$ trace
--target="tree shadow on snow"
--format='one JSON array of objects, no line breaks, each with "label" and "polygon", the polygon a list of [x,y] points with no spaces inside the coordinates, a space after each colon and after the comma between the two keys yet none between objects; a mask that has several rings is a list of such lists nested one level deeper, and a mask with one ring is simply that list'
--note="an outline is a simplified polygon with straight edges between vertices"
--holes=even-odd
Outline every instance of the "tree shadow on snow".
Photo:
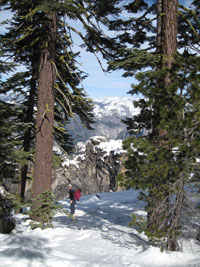
[{"label": "tree shadow on snow", "polygon": [[[121,203],[118,205],[113,206],[112,203],[108,203],[108,205],[101,205],[101,199],[94,204],[90,205],[84,204],[77,205],[77,217],[75,213],[75,220],[73,220],[69,217],[65,215],[59,215],[54,218],[54,220],[58,227],[63,227],[64,224],[67,228],[83,230],[93,229],[100,230],[103,239],[111,240],[111,242],[119,244],[120,246],[130,248],[134,246],[136,249],[140,247],[144,250],[148,249],[150,245],[148,241],[142,238],[138,232],[132,227],[128,226],[128,224],[131,220],[131,214],[135,211],[137,211],[137,202],[132,205],[135,207],[125,207],[126,203]],[[69,206],[63,207],[69,210]],[[82,215],[78,213],[82,210]]]},{"label": "tree shadow on snow", "polygon": [[[23,260],[21,259],[27,260],[27,267],[31,267],[34,266],[34,260],[38,260],[43,263],[43,266],[46,266],[44,261],[45,257],[43,256],[49,252],[49,248],[44,248],[44,244],[45,246],[47,241],[45,238],[31,236],[31,237],[20,236],[20,234],[9,234],[7,239],[3,241],[8,247],[8,248],[2,249],[1,252],[1,257],[4,257],[3,256],[7,258],[12,259],[12,261],[16,263],[18,259]],[[11,246],[9,249],[9,244]]]}]

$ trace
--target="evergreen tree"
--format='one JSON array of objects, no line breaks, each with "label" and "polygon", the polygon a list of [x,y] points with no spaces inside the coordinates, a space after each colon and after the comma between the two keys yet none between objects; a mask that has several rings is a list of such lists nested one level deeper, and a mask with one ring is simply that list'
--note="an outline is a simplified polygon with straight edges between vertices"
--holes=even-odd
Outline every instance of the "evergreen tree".
[{"label": "evergreen tree", "polygon": [[[3,37],[5,50],[10,55],[12,55],[17,63],[23,64],[29,69],[26,73],[14,75],[14,76],[5,82],[6,91],[13,90],[19,94],[23,95],[24,113],[24,119],[29,125],[29,127],[25,133],[23,138],[24,142],[24,151],[31,151],[31,144],[34,132],[34,127],[32,127],[34,122],[33,111],[37,98],[38,73],[39,61],[39,50],[42,42],[43,30],[40,22],[43,19],[45,12],[35,12],[39,4],[32,1],[28,1],[22,6],[18,7],[18,3],[15,1],[11,2],[11,8],[14,13],[14,17],[11,22],[11,26],[8,33]],[[56,62],[56,71],[60,78],[56,82],[55,114],[56,122],[54,126],[55,136],[56,140],[67,150],[71,149],[70,142],[70,137],[66,134],[66,130],[63,126],[68,120],[69,116],[73,116],[74,113],[78,114],[85,125],[91,129],[90,125],[93,121],[92,106],[91,100],[87,98],[83,89],[79,85],[83,75],[77,68],[75,65],[75,57],[78,56],[71,51],[67,51],[67,47],[70,47],[70,36],[67,34],[63,24],[63,21],[59,19],[59,37],[57,41]],[[26,163],[22,169],[22,174],[21,197],[24,198],[25,187],[27,172],[27,165]],[[40,7],[44,10],[49,9],[44,2]],[[19,84],[19,80],[21,82],[22,88]],[[70,93],[70,86],[72,89],[72,93]]]},{"label": "evergreen tree", "polygon": [[0,128],[1,128],[0,141],[0,149],[1,147],[0,156],[1,161],[0,172],[0,179],[1,185],[6,178],[12,178],[14,175],[16,171],[17,166],[17,162],[15,159],[16,155],[14,149],[15,146],[16,148],[17,143],[14,136],[13,137],[13,132],[17,127],[16,119],[16,115],[17,107],[11,104],[6,103],[2,101],[0,101],[0,119],[1,123]]},{"label": "evergreen tree", "polygon": [[[19,132],[20,128],[24,126],[18,118],[22,112],[22,108],[18,105],[6,102],[7,101],[0,100],[0,158],[1,162],[0,171],[0,186],[3,186],[3,192],[7,187],[7,180],[10,179],[16,178],[16,174],[18,171],[18,163],[19,165],[18,156],[16,150],[20,143],[15,133]],[[14,220],[12,217],[11,212],[13,208],[11,200],[7,196],[2,194],[2,189],[1,187],[0,198],[0,233],[8,233],[12,231],[15,226]],[[6,62],[0,60],[0,79],[3,74],[8,74],[13,68],[13,64],[9,63],[4,63]],[[3,97],[4,89],[0,85],[0,96]]]},{"label": "evergreen tree", "polygon": [[[3,181],[7,178],[11,178],[15,172],[16,166],[16,156],[14,152],[14,147],[18,146],[17,145],[17,143],[16,136],[12,133],[14,133],[16,129],[19,129],[18,124],[19,126],[19,121],[17,120],[17,116],[20,112],[20,108],[14,104],[8,103],[2,100],[0,100],[0,157],[1,161],[0,172],[0,184],[2,185]],[[9,73],[10,72],[14,69],[14,64],[12,63],[6,63],[3,59],[3,54],[1,51],[0,54],[1,58],[0,63],[0,84],[2,81],[2,76]],[[1,85],[0,88],[0,93],[3,98],[4,95],[4,87],[3,89]]]},{"label": "evergreen tree", "polygon": [[[139,0],[134,1],[121,1],[121,11],[125,10],[130,13],[130,18],[125,21],[116,17],[111,20],[104,18],[105,24],[112,30],[121,32],[114,39],[120,44],[114,55],[115,59],[109,63],[109,70],[123,69],[125,77],[134,75],[139,82],[132,86],[131,94],[140,94],[144,97],[135,102],[135,106],[140,108],[140,113],[132,118],[128,118],[126,121],[129,132],[134,136],[126,140],[124,145],[128,152],[128,159],[125,163],[126,173],[123,181],[124,185],[142,189],[146,192],[139,197],[147,202],[147,224],[143,229],[152,241],[156,242],[159,240],[163,241],[163,246],[170,250],[180,250],[178,239],[181,225],[180,221],[185,197],[184,183],[188,181],[199,148],[197,144],[199,127],[199,119],[195,117],[199,113],[197,92],[199,87],[199,68],[198,57],[188,50],[183,36],[187,35],[187,43],[198,45],[196,33],[199,25],[194,16],[198,16],[198,11],[194,14],[181,6],[178,12],[178,1],[161,0],[150,2]],[[178,48],[185,48],[176,55],[177,36],[178,38]],[[145,136],[137,137],[136,136],[145,129],[147,133]],[[186,31],[183,25],[192,26]]]},{"label": "evergreen tree", "polygon": [[[84,25],[88,36],[94,35],[99,36],[103,39],[103,35],[99,29],[93,25],[92,21],[88,15],[88,11],[84,5],[88,6],[87,0],[83,2],[77,1],[61,1],[63,2],[54,1],[50,3],[47,1],[34,2],[36,1],[24,1],[23,6],[21,1],[1,1],[5,4],[9,4],[8,8],[13,11],[18,21],[13,29],[17,32],[17,37],[14,43],[14,51],[11,44],[10,48],[14,53],[15,58],[20,61],[21,64],[27,62],[30,67],[30,61],[31,54],[35,60],[37,55],[39,55],[40,61],[38,64],[39,70],[37,80],[39,91],[42,95],[43,82],[45,84],[44,89],[47,89],[46,82],[47,72],[42,73],[43,68],[48,60],[49,74],[50,79],[49,88],[46,93],[51,93],[51,101],[46,104],[47,97],[42,101],[39,94],[37,100],[38,104],[37,113],[37,136],[41,133],[42,127],[49,126],[50,120],[52,125],[48,129],[48,140],[50,145],[45,144],[45,149],[49,148],[48,153],[37,152],[37,146],[39,150],[43,144],[44,134],[39,142],[36,137],[36,149],[34,175],[34,184],[42,183],[41,187],[34,185],[35,196],[41,193],[41,190],[50,190],[51,177],[52,151],[52,139],[53,141],[52,129],[54,102],[55,104],[56,117],[59,118],[59,123],[55,123],[57,134],[61,133],[64,128],[60,127],[60,122],[77,113],[82,121],[88,128],[93,120],[93,116],[91,112],[92,108],[92,104],[91,99],[87,98],[83,88],[79,86],[81,79],[81,74],[75,65],[74,54],[70,51],[71,43],[71,38],[70,34],[72,30],[76,32],[78,31],[65,22],[63,18],[66,14],[69,19],[78,20]],[[85,42],[89,50],[93,50],[89,46],[89,38],[85,38],[80,32],[79,34]],[[69,33],[59,34],[64,32],[59,25],[65,25]],[[46,55],[52,52],[52,61],[48,56],[45,60],[41,55]],[[45,168],[41,171],[42,166],[48,164],[48,176]],[[48,28],[51,23],[54,27],[56,25],[52,34],[52,28]],[[43,154],[43,159],[39,160],[37,159]],[[49,155],[49,160],[45,160],[47,155]],[[16,35],[12,33],[13,40]],[[54,52],[51,51],[55,45]],[[39,103],[42,103],[41,110]],[[35,50],[39,54],[34,54]],[[40,177],[36,174],[39,173]],[[53,20],[51,16],[54,16]]]},{"label": "evergreen tree", "polygon": [[[41,44],[42,46],[40,54],[40,58],[38,80],[38,85],[39,89],[37,105],[36,133],[35,153],[34,166],[33,189],[33,198],[38,197],[36,196],[47,190],[51,190],[52,178],[53,135],[54,113],[54,86],[56,79],[56,71],[51,62],[55,62],[57,32],[58,16],[56,12],[48,12],[44,15],[43,26],[43,36],[44,40]],[[33,210],[36,206],[38,202],[34,202]]]}]

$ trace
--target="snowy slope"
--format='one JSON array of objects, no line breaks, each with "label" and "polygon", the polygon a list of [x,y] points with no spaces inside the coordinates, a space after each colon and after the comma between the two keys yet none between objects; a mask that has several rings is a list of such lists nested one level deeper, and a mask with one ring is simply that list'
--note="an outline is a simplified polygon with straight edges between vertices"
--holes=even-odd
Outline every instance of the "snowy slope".
[{"label": "snowy slope", "polygon": [[124,139],[127,135],[126,125],[120,121],[128,117],[132,117],[139,112],[138,108],[135,108],[133,104],[134,99],[132,98],[107,97],[107,98],[99,98],[94,99],[94,120],[96,121],[92,126],[94,130],[89,130],[83,127],[80,122],[80,120],[77,116],[75,120],[70,120],[70,126],[68,127],[69,131],[73,137],[75,142],[74,143],[87,141],[91,136],[105,136],[111,139]]},{"label": "snowy slope", "polygon": [[95,152],[96,154],[99,150],[105,152],[101,159],[102,161],[109,156],[112,151],[114,155],[121,155],[126,152],[123,148],[122,140],[109,140],[105,137],[101,136],[94,136],[85,142],[78,142],[75,147],[75,153],[74,153],[72,158],[65,154],[57,144],[54,144],[53,150],[55,154],[61,156],[62,160],[62,166],[64,167],[68,167],[71,165],[75,165],[78,169],[79,167],[80,162],[84,160],[86,156],[86,148],[88,144],[88,143],[92,144],[94,154]]},{"label": "snowy slope", "polygon": [[133,103],[133,99],[127,97],[127,98],[112,97],[108,97],[106,98],[95,98],[94,101],[94,110],[95,118],[98,119],[108,116],[118,116],[122,118],[123,118],[127,116],[131,116],[136,115],[139,111],[139,109],[134,107]]},{"label": "snowy slope", "polygon": [[[89,130],[84,127],[81,123],[79,118],[76,114],[74,119],[70,119],[70,125],[66,124],[66,128],[72,136],[74,140],[74,144],[77,144],[77,142],[84,142],[93,136],[105,136],[111,139],[124,139],[127,135],[126,125],[120,121],[128,117],[132,117],[138,113],[139,109],[134,107],[133,102],[137,99],[128,97],[123,98],[117,97],[106,97],[104,98],[97,98],[93,99],[94,107],[93,114],[94,112],[94,120],[96,121],[92,126],[94,130]],[[12,103],[20,103],[22,100],[22,98],[10,93],[11,94],[5,95],[0,94],[0,99],[7,102]]]},{"label": "snowy slope", "polygon": [[[0,266],[5,267],[104,267],[200,267],[200,248],[194,240],[183,240],[183,252],[161,253],[159,249],[150,245],[146,238],[143,234],[138,234],[136,230],[128,226],[131,216],[133,211],[142,216],[146,215],[143,209],[142,203],[137,200],[137,192],[130,190],[114,193],[106,193],[100,194],[100,200],[94,195],[82,197],[80,203],[77,203],[76,216],[76,221],[59,212],[54,218],[54,229],[43,230],[38,229],[31,231],[29,227],[29,221],[25,221],[25,217],[21,215],[16,216],[18,223],[17,228],[12,234],[6,235],[0,235]],[[63,199],[62,203],[67,211],[69,208],[69,202]]]}]

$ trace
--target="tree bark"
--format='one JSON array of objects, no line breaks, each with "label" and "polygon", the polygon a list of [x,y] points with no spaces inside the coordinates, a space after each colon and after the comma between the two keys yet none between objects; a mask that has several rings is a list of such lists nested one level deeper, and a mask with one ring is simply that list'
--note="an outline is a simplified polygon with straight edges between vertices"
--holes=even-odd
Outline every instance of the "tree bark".
[{"label": "tree bark", "polygon": [[160,54],[161,52],[162,36],[162,1],[164,0],[157,0],[157,45],[156,50],[157,54]]},{"label": "tree bark", "polygon": [[[38,96],[37,112],[36,125],[36,132],[35,155],[34,167],[33,186],[33,198],[36,199],[38,195],[48,190],[51,190],[52,180],[53,137],[54,113],[54,85],[56,77],[56,72],[53,64],[52,64],[55,60],[56,47],[57,29],[57,20],[58,20],[56,11],[51,13],[46,13],[44,17],[43,30],[44,28],[44,37],[43,47],[41,51],[40,60],[38,80],[38,85],[39,89]],[[37,207],[37,203],[35,200],[32,206],[32,210]],[[40,218],[35,218],[38,220]]]},{"label": "tree bark", "polygon": [[[160,88],[163,88],[163,96],[167,93],[165,89],[170,83],[170,70],[174,61],[173,57],[177,51],[177,24],[178,4],[178,0],[157,0],[157,53],[162,55],[159,68],[167,68],[167,72],[166,75],[159,85]],[[156,195],[152,192],[149,192],[149,197],[147,221],[147,226],[153,235],[157,230],[166,233],[168,228],[169,212],[169,208],[170,204],[169,199],[170,193],[166,190],[163,194],[162,199],[158,199]],[[157,124],[155,123],[153,131],[159,138],[158,146],[162,146],[165,142],[165,138],[168,132],[164,129],[157,130]],[[169,250],[178,250],[178,244],[175,236],[170,236],[170,239],[168,239],[167,246]],[[161,119],[160,114],[159,106],[157,105],[157,101],[162,96],[158,96],[155,100],[154,108],[155,116]],[[171,109],[166,103],[166,112]],[[159,192],[159,186],[158,186],[156,192]],[[163,181],[163,185],[164,183],[167,181]],[[177,222],[179,221],[177,217]],[[177,228],[177,224],[175,227]]]},{"label": "tree bark", "polygon": [[[163,63],[167,68],[169,71],[171,68],[172,64],[174,60],[173,58],[175,54],[177,51],[177,28],[178,22],[177,18],[178,14],[178,0],[163,0],[163,8],[162,25],[162,33],[163,35],[162,40],[163,46],[162,44]],[[170,81],[169,72],[166,76],[165,83],[166,85],[170,83]]]},{"label": "tree bark", "polygon": [[[163,1],[162,5],[162,9],[161,22],[161,52],[163,56],[162,63],[162,67],[166,67],[167,71],[164,82],[165,88],[171,83],[170,70],[174,61],[174,56],[177,52],[177,35],[178,13],[178,0],[161,0]],[[178,210],[176,210],[176,217],[175,221],[171,222],[169,227],[168,222],[170,214],[165,215],[166,217],[166,226],[168,231],[172,232],[167,239],[167,249],[174,251],[179,250],[179,245],[177,239],[177,230],[179,225],[179,221],[181,212],[182,198],[182,193],[178,203]],[[160,136],[165,137],[168,131],[165,130],[160,130]],[[170,111],[171,107],[166,104],[166,112]],[[169,214],[170,202],[167,208],[167,211]],[[161,146],[164,141],[163,142],[161,138]],[[181,187],[181,193],[183,192]],[[169,197],[170,195],[169,191],[168,193]]]}]

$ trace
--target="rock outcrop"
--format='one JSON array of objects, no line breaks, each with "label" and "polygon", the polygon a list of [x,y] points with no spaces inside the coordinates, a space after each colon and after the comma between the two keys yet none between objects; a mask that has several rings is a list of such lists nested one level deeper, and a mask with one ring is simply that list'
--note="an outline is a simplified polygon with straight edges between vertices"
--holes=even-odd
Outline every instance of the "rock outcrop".
[{"label": "rock outcrop", "polygon": [[[121,164],[125,156],[126,152],[122,148],[122,140],[109,140],[105,137],[98,136],[90,138],[87,142],[83,143],[78,143],[76,147],[76,151],[74,157],[70,159],[65,156],[63,158],[62,168],[54,169],[53,179],[53,183],[52,188],[56,199],[61,199],[65,198],[68,194],[67,189],[67,184],[72,183],[75,188],[81,188],[83,195],[98,193],[99,192],[108,192],[109,190],[116,191],[117,187],[116,177],[121,168]],[[57,147],[57,153],[60,154],[61,150]]]},{"label": "rock outcrop", "polygon": [[[65,154],[59,146],[55,145],[54,148],[54,153],[62,157],[62,166],[53,170],[53,178],[52,189],[56,200],[64,199],[68,194],[68,184],[72,183],[75,188],[81,188],[83,195],[94,194],[101,192],[107,192],[110,190],[117,191],[118,187],[116,180],[116,177],[122,167],[122,161],[124,160],[126,153],[122,148],[122,140],[109,140],[108,138],[101,136],[95,136],[97,137],[92,137],[84,143],[79,142],[76,146],[74,155],[70,157]],[[11,193],[15,193],[18,191],[19,183],[18,179],[6,179],[4,183],[7,191]],[[31,199],[32,173],[33,169],[33,165],[31,164],[28,169],[29,170],[26,185],[25,199]]]}]

